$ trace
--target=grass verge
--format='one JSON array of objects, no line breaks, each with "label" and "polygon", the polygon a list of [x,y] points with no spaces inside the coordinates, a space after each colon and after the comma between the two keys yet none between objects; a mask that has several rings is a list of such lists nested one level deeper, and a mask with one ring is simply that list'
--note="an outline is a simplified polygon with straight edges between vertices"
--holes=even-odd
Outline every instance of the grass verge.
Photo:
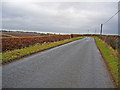
[{"label": "grass verge", "polygon": [[68,39],[62,41],[50,43],[45,43],[41,45],[42,44],[37,44],[33,46],[28,47],[20,49],[16,49],[11,51],[7,51],[0,54],[2,54],[2,64],[5,64],[13,61],[17,59],[19,59],[26,56],[39,52],[45,50],[58,46],[69,42],[84,38],[85,37],[78,37],[74,38]]},{"label": "grass verge", "polygon": [[115,82],[116,86],[118,86],[119,77],[118,76],[118,67],[120,64],[118,61],[118,52],[117,51],[113,49],[103,41],[97,37],[95,37],[96,43],[98,47],[101,52],[106,64],[107,64],[107,66]]}]

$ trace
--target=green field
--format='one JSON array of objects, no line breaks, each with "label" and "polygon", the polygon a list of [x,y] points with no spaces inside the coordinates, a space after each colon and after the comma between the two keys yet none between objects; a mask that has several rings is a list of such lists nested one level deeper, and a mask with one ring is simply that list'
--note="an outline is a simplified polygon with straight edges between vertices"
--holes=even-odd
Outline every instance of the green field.
[{"label": "green field", "polygon": [[37,44],[33,46],[28,47],[20,49],[13,50],[11,51],[7,51],[2,53],[2,64],[4,64],[12,61],[23,57],[26,56],[36,53],[41,51],[55,47],[69,42],[84,38],[85,37],[78,37],[74,38],[68,39],[62,41],[50,43],[45,43],[41,45],[42,44]]},{"label": "green field", "polygon": [[118,79],[119,81],[118,77],[118,73],[119,75],[118,70],[118,65],[120,65],[120,63],[118,63],[118,52],[117,51],[113,49],[103,41],[96,37],[95,38],[96,42],[98,46],[98,47],[100,50],[102,54],[109,69],[116,83],[117,86],[118,84]]}]

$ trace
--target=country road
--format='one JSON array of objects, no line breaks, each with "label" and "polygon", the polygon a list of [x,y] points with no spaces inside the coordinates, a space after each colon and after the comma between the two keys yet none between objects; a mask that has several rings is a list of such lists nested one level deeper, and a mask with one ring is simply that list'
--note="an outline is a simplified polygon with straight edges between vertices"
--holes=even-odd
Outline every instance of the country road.
[{"label": "country road", "polygon": [[11,63],[3,66],[2,69],[3,72],[2,77],[3,80],[2,81],[3,88],[114,88],[114,86],[109,74],[107,70],[101,55],[95,43],[94,38],[89,37],[85,37],[87,38],[82,39],[63,45],[44,51],[33,55],[28,57],[26,57]]}]

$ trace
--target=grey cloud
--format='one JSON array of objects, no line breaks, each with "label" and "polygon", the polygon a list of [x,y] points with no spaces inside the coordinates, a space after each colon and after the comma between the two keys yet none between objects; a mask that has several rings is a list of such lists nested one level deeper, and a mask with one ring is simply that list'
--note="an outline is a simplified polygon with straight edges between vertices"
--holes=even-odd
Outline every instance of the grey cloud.
[{"label": "grey cloud", "polygon": [[[18,30],[20,29],[33,31],[32,30],[38,31],[49,32],[68,33],[87,33],[89,28],[92,34],[93,33],[96,27],[98,31],[100,27],[99,25],[104,22],[108,19],[115,13],[117,12],[117,3],[112,2],[102,3],[97,3],[89,2],[91,3],[84,2],[86,3],[80,2],[75,2],[77,3],[69,2],[49,3],[43,3],[25,2],[21,3],[13,2],[3,2],[2,16],[3,28],[8,29],[13,29]],[[112,23],[107,25],[106,26],[104,29],[104,33],[107,34],[111,33],[112,34],[117,34],[117,18],[112,18],[114,19],[110,22]],[[114,28],[114,32],[113,30]]]}]

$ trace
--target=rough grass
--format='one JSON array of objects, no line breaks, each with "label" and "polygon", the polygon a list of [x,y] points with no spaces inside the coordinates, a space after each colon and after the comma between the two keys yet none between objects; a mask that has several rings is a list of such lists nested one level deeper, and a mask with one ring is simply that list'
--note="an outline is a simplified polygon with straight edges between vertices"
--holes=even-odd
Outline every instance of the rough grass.
[{"label": "rough grass", "polygon": [[6,37],[15,37],[15,36],[7,34],[2,34],[4,33],[1,34],[3,38],[3,36]]},{"label": "rough grass", "polygon": [[117,86],[118,84],[119,78],[118,77],[118,73],[119,75],[118,70],[118,65],[120,65],[120,63],[118,61],[118,52],[113,49],[103,41],[101,40],[97,37],[95,37],[96,42],[102,54],[109,69],[116,83]]},{"label": "rough grass", "polygon": [[39,52],[44,50],[58,46],[72,41],[84,38],[85,37],[77,37],[75,38],[67,39],[62,41],[51,43],[45,43],[41,45],[40,43],[39,45],[39,43],[33,46],[28,47],[20,49],[16,49],[11,51],[7,51],[2,53],[2,64],[4,64],[12,61],[23,57],[26,56],[31,55],[31,54]]}]

